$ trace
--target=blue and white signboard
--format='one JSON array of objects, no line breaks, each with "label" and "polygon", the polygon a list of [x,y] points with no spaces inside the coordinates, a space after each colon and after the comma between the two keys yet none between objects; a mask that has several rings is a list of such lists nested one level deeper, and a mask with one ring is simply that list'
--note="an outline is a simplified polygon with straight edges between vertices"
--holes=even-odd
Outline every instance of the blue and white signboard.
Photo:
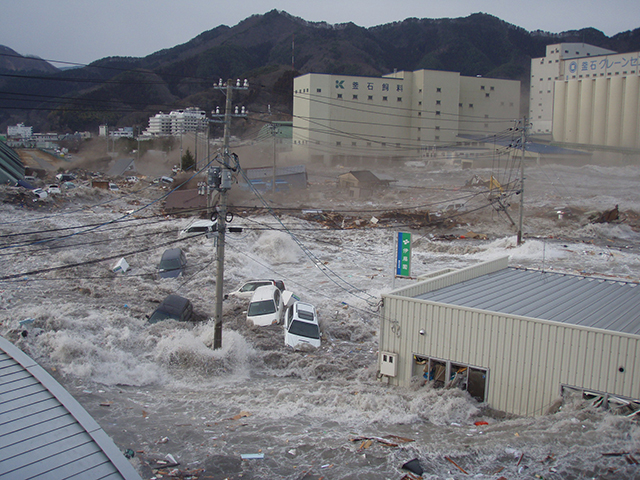
[{"label": "blue and white signboard", "polygon": [[410,277],[411,255],[411,233],[400,232],[398,233],[397,248],[397,255],[396,276],[406,277]]}]

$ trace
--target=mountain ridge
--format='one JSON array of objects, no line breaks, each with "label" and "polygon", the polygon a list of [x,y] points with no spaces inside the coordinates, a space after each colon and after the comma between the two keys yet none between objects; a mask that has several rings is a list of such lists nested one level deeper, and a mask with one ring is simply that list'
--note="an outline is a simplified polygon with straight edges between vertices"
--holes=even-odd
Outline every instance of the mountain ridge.
[{"label": "mountain ridge", "polygon": [[185,43],[161,50],[144,57],[106,57],[81,68],[60,70],[41,59],[20,56],[9,48],[0,46],[0,89],[13,93],[0,103],[0,128],[22,121],[30,121],[36,131],[61,131],[96,130],[100,124],[146,128],[149,117],[160,111],[196,106],[208,111],[224,104],[223,94],[212,86],[221,78],[249,78],[251,85],[250,91],[237,93],[236,100],[253,112],[265,112],[268,106],[283,119],[291,117],[293,77],[307,73],[378,76],[394,71],[428,69],[455,71],[465,75],[521,80],[523,96],[528,98],[530,59],[544,56],[546,44],[567,42],[583,42],[621,52],[640,50],[640,29],[620,33],[610,38],[592,27],[555,34],[538,30],[530,32],[486,13],[476,13],[466,17],[439,19],[416,18],[365,28],[350,22],[333,25],[323,22],[310,22],[275,9],[263,14],[250,16],[232,27],[221,25],[201,33]]}]

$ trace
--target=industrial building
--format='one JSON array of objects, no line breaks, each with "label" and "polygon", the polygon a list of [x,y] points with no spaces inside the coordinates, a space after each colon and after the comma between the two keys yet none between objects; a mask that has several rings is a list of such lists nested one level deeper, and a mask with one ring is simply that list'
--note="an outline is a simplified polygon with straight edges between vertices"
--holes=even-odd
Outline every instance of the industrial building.
[{"label": "industrial building", "polygon": [[564,43],[547,46],[545,57],[531,59],[530,116],[532,134],[550,136],[554,142],[575,145],[585,145],[627,150],[640,150],[640,52],[619,54],[613,51],[582,43]]},{"label": "industrial building", "polygon": [[458,72],[419,70],[413,72],[401,71],[381,77],[371,77],[319,74],[306,74],[294,79],[294,97],[293,112],[294,122],[293,149],[294,157],[303,161],[326,164],[368,165],[380,160],[432,157],[439,147],[455,145],[464,142],[458,134],[489,135],[512,128],[519,115],[520,82],[490,78],[461,76]]},{"label": "industrial building", "polygon": [[380,328],[380,349],[378,365],[381,380],[392,385],[408,386],[416,381],[429,382],[434,386],[462,388],[478,401],[496,410],[523,416],[543,415],[568,392],[600,398],[603,405],[628,408],[633,412],[640,409],[640,289],[638,283],[509,267],[506,257],[459,270],[436,272],[424,280],[382,295],[383,304]]}]

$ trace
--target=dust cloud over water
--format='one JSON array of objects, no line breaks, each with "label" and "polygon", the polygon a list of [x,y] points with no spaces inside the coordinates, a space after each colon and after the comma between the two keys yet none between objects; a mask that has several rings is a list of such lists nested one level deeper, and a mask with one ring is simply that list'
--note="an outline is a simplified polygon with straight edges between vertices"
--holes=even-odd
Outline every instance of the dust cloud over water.
[{"label": "dust cloud over water", "polygon": [[[81,403],[121,448],[137,452],[132,461],[144,478],[152,478],[151,460],[174,458],[181,472],[195,472],[206,478],[299,479],[303,478],[376,479],[402,478],[402,464],[417,457],[425,471],[423,478],[465,478],[465,472],[490,478],[632,478],[639,467],[602,453],[638,451],[640,430],[633,419],[609,414],[577,399],[564,405],[557,413],[531,418],[511,418],[488,410],[460,390],[433,389],[418,378],[410,388],[391,388],[377,381],[376,368],[380,293],[405,285],[409,280],[393,279],[394,229],[373,228],[337,231],[293,217],[254,216],[233,221],[245,227],[242,234],[227,235],[225,293],[248,278],[283,278],[287,288],[318,308],[324,338],[320,350],[294,351],[284,346],[282,326],[248,327],[244,320],[245,303],[232,298],[224,302],[223,349],[213,350],[215,290],[215,249],[211,239],[195,238],[172,245],[187,220],[160,217],[106,226],[64,238],[68,227],[85,226],[118,218],[133,208],[131,198],[80,190],[73,202],[51,211],[29,210],[6,204],[0,213],[0,226],[4,244],[0,268],[6,274],[83,264],[1,282],[1,333],[48,369]],[[464,227],[489,234],[489,240],[440,240],[434,231],[414,232],[413,271],[418,274],[449,268],[460,268],[509,254],[511,265],[598,274],[630,280],[640,279],[637,232],[627,224],[597,224],[530,218],[529,237],[522,246],[492,217]],[[553,175],[564,183],[581,171],[589,194],[571,197],[573,203],[587,209],[639,203],[628,170],[599,167],[587,171],[558,166]],[[145,317],[169,292],[188,297],[205,320],[195,326],[168,321],[149,326]],[[163,249],[177,245],[184,249],[189,262],[184,278],[158,280],[154,271]],[[551,209],[548,189],[535,190],[535,175],[532,171],[530,199],[536,207]],[[92,263],[93,259],[124,255],[132,268],[124,275],[110,271],[118,258]],[[614,178],[621,187],[612,193],[607,187]],[[264,458],[242,460],[241,455],[258,453]],[[19,320],[34,319],[27,327],[20,327]],[[39,231],[14,238],[6,235]],[[550,178],[540,175],[540,185]]]}]

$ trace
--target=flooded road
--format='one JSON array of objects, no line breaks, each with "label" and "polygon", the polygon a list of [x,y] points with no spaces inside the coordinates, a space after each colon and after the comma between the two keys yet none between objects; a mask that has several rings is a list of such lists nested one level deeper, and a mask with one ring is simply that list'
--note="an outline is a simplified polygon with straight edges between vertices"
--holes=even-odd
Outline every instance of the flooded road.
[{"label": "flooded road", "polygon": [[[249,327],[246,323],[246,303],[233,299],[224,301],[222,349],[213,351],[215,291],[214,240],[200,237],[183,240],[177,234],[189,220],[164,217],[154,208],[145,209],[112,226],[106,223],[142,206],[146,199],[87,192],[70,203],[51,210],[29,210],[5,203],[0,216],[2,243],[0,266],[5,277],[0,284],[1,316],[0,332],[49,370],[91,414],[122,450],[134,452],[132,462],[144,478],[182,477],[218,479],[400,479],[405,473],[401,465],[417,457],[427,479],[482,477],[583,479],[590,478],[635,478],[639,465],[630,463],[622,453],[635,455],[639,448],[640,430],[634,418],[613,415],[578,400],[566,404],[556,413],[533,418],[510,418],[490,410],[458,389],[434,389],[417,377],[411,388],[388,387],[377,380],[377,337],[380,294],[415,280],[393,279],[395,228],[368,227],[341,231],[291,216],[240,216],[234,221],[244,232],[227,236],[225,293],[249,278],[281,278],[289,290],[318,307],[323,345],[317,350],[295,351],[284,345],[283,326]],[[414,232],[413,261],[415,276],[447,268],[459,268],[507,255],[512,265],[598,275],[636,281],[640,278],[640,237],[627,223],[591,224],[539,217],[529,219],[528,239],[522,246],[491,218],[458,229],[486,232],[489,240],[462,238],[444,240],[433,230]],[[145,317],[171,292],[189,298],[204,321],[194,325],[167,321],[149,326]],[[639,206],[638,193],[622,187],[623,200],[606,190],[612,177],[630,183],[621,169],[603,171],[608,180],[599,186],[608,196],[604,202],[587,195],[572,200],[585,208],[626,202]],[[179,244],[189,260],[184,277],[158,280],[156,267],[163,250]],[[123,274],[113,273],[112,266],[123,256],[132,268]],[[566,182],[584,170],[562,168],[554,172]],[[548,201],[531,193],[537,208],[551,207]],[[27,327],[18,325],[23,319],[34,319]]]}]

